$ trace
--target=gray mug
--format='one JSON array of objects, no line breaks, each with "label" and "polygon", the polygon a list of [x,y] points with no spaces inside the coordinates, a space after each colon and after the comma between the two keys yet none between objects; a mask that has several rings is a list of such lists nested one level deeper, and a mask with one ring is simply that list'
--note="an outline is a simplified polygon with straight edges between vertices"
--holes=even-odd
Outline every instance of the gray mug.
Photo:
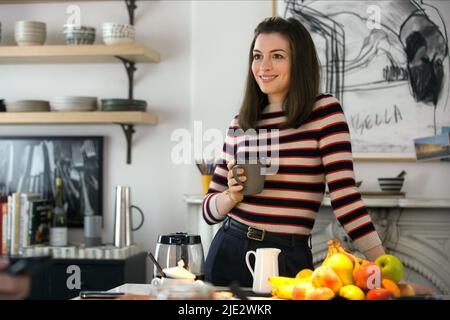
[{"label": "gray mug", "polygon": [[[265,179],[264,169],[262,169],[266,167],[266,164],[257,163],[253,164],[239,164],[235,165],[232,169],[232,173],[234,178],[239,185],[243,186],[242,193],[244,195],[251,195],[261,193],[264,187]],[[243,182],[238,178],[242,175],[237,175],[237,170],[241,168],[245,169],[244,170],[244,174],[247,178],[247,180]]]}]

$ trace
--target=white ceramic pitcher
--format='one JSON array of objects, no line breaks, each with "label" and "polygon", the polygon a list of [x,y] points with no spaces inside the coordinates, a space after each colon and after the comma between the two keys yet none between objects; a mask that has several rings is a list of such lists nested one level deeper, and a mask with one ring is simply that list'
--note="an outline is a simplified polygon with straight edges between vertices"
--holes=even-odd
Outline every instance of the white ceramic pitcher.
[{"label": "white ceramic pitcher", "polygon": [[[253,277],[253,285],[252,290],[256,293],[271,293],[272,287],[269,282],[269,276],[279,276],[278,256],[281,250],[276,248],[259,248],[255,251],[247,251],[245,258],[247,266],[251,273]],[[255,266],[254,271],[250,264],[249,258],[251,254],[255,255]]]}]

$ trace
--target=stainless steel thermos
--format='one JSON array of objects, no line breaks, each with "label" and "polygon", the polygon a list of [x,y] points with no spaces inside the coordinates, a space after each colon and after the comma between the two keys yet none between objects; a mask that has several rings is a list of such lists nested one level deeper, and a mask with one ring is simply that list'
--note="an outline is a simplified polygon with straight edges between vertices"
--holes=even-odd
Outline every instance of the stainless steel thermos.
[{"label": "stainless steel thermos", "polygon": [[[124,247],[132,245],[134,242],[132,232],[137,230],[143,226],[144,220],[144,215],[141,209],[131,204],[130,186],[116,186],[115,201],[115,209],[114,232],[114,247]],[[132,217],[131,210],[132,208],[136,209],[141,215],[141,223],[135,228],[132,227]]]}]

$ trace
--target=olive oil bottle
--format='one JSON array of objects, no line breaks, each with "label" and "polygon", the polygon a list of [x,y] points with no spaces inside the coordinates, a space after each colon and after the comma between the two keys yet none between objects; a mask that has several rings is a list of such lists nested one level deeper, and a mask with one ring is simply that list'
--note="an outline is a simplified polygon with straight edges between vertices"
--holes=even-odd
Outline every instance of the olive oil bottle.
[{"label": "olive oil bottle", "polygon": [[55,201],[54,206],[52,212],[52,223],[50,237],[50,242],[51,246],[68,246],[68,236],[67,215],[67,211],[64,205],[63,200],[63,183],[61,178],[57,176],[55,184]]}]

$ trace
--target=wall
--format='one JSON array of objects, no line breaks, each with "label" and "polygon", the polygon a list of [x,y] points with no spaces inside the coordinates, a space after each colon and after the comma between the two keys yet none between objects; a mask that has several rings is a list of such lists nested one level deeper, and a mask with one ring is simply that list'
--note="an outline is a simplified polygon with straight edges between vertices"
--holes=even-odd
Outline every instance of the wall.
[{"label": "wall", "polygon": [[[223,138],[226,129],[234,116],[238,113],[240,105],[247,72],[249,47],[253,37],[253,30],[260,21],[272,15],[272,2],[267,0],[257,1],[253,0],[247,1],[219,1],[193,1],[192,22],[192,78],[191,131],[195,121],[202,121],[203,132],[210,130],[218,130]],[[190,191],[200,192],[200,179],[197,169],[191,168],[189,177],[190,185],[195,186],[195,190]],[[208,146],[210,142],[204,140],[203,144],[204,148]],[[218,145],[219,151],[222,147],[223,139]]]}]

